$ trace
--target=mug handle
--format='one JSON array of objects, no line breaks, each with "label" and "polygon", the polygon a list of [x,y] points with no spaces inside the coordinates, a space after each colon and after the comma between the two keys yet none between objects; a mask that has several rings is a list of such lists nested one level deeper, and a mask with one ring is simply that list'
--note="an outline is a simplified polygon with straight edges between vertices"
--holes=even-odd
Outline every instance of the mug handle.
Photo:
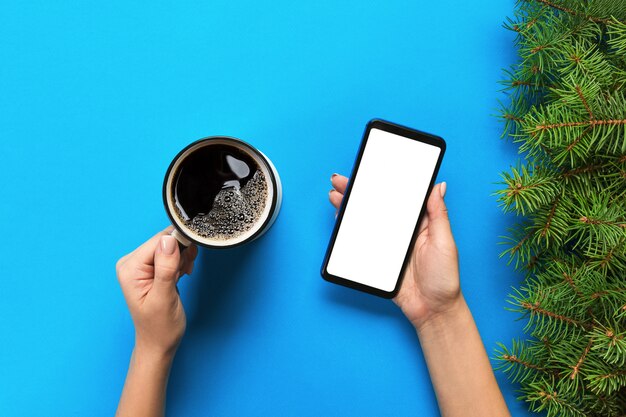
[{"label": "mug handle", "polygon": [[185,236],[181,233],[176,228],[172,231],[171,236],[173,236],[178,242],[178,244],[180,252],[181,252],[191,245],[192,242]]}]

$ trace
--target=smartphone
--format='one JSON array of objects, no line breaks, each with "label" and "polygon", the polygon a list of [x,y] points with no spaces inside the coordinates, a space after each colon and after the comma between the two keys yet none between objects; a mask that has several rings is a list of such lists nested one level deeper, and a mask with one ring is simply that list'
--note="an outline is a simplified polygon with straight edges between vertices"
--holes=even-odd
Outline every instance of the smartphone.
[{"label": "smartphone", "polygon": [[413,245],[418,232],[419,224],[426,210],[426,203],[439,169],[446,147],[444,140],[440,137],[378,119],[374,119],[367,124],[337,218],[320,273],[325,280],[351,288],[386,298],[393,298],[399,290],[403,273],[409,261]]}]

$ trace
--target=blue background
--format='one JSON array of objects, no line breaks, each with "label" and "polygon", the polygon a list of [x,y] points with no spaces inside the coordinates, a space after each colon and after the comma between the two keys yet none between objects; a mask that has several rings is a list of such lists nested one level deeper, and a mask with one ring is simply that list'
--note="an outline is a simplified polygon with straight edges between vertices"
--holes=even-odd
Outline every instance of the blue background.
[{"label": "blue background", "polygon": [[[319,269],[335,216],[327,200],[332,172],[349,173],[365,123],[376,116],[438,134],[446,139],[449,147],[438,179],[448,181],[447,201],[460,254],[463,288],[490,355],[497,343],[521,335],[521,324],[505,309],[508,290],[520,280],[498,255],[503,247],[497,245],[511,219],[501,214],[492,194],[500,173],[518,158],[512,144],[499,139],[502,127],[495,117],[501,69],[516,60],[512,35],[500,26],[512,11],[514,1],[354,1],[262,2],[222,0],[209,2],[47,1],[4,1],[0,5],[0,173],[2,180],[0,204],[0,415],[5,416],[110,416],[115,412],[133,343],[133,327],[113,271],[116,260],[168,224],[161,202],[162,177],[172,157],[188,143],[206,135],[227,133],[255,144],[273,160],[283,178],[284,206],[276,224],[264,238],[247,246],[223,252],[201,251],[195,273],[180,283],[188,318],[188,330],[172,368],[167,409],[171,416],[383,416],[438,416],[435,399],[415,332],[391,302],[328,284],[319,277]],[[499,373],[498,378],[514,416],[526,415],[524,405],[515,401],[515,388]]]}]

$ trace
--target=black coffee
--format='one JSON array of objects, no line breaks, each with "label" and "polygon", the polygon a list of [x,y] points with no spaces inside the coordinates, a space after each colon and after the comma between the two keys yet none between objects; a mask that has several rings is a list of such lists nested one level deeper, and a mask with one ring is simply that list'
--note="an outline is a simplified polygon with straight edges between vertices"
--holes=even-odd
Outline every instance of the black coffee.
[{"label": "black coffee", "polygon": [[268,194],[267,180],[253,158],[234,147],[220,144],[218,145],[208,145],[197,150],[183,160],[173,178],[173,199],[177,214],[187,227],[200,236],[213,239],[224,240],[233,239],[247,232],[260,218],[264,210]]}]

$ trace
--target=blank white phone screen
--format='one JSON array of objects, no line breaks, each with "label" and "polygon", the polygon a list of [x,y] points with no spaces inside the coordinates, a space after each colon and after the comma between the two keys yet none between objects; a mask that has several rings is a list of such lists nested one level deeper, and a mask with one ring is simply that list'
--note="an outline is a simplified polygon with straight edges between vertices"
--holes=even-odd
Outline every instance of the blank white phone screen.
[{"label": "blank white phone screen", "polygon": [[378,129],[371,129],[355,178],[351,179],[352,188],[327,266],[327,272],[332,275],[389,292],[394,290],[423,205],[441,148]]}]

